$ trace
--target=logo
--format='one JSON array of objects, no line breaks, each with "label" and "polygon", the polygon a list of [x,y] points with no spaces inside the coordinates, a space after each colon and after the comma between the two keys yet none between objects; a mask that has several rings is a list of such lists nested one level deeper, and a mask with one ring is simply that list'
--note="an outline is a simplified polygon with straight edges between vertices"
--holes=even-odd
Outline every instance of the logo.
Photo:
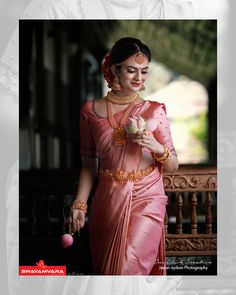
[{"label": "logo", "polygon": [[36,262],[36,266],[37,264],[40,268],[44,269],[48,266],[44,265],[44,260],[40,260],[39,262]]},{"label": "logo", "polygon": [[44,263],[44,260],[39,260],[39,262],[36,262],[36,266],[19,266],[19,275],[26,276],[65,276],[66,274],[66,266],[49,266]]}]

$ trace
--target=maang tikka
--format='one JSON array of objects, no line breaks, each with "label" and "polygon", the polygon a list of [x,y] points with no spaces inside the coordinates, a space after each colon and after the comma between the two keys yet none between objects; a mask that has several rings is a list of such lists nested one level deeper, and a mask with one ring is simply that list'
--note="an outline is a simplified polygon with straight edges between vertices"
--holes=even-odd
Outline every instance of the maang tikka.
[{"label": "maang tikka", "polygon": [[139,46],[136,44],[135,44],[138,50],[138,52],[139,53],[135,54],[135,62],[139,64],[143,64],[145,61],[146,57],[140,50]]}]

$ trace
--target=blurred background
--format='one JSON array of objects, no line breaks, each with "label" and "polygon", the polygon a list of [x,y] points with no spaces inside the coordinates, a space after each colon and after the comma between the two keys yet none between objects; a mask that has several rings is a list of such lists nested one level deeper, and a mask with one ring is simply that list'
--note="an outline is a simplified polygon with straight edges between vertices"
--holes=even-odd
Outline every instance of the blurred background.
[{"label": "blurred background", "polygon": [[[20,20],[19,32],[20,40],[19,54],[20,86],[20,129],[19,133],[20,153],[20,264],[29,265],[46,257],[51,264],[69,264],[69,271],[79,271],[72,263],[78,264],[73,258],[73,252],[62,252],[58,246],[58,236],[67,231],[66,220],[70,204],[73,200],[81,165],[79,130],[79,115],[82,104],[88,100],[101,97],[108,91],[100,70],[102,59],[117,39],[126,36],[130,36],[141,39],[152,50],[152,61],[150,65],[149,79],[146,83],[146,91],[141,93],[144,98],[165,103],[175,145],[181,167],[216,167],[217,99],[217,22],[213,20],[135,20],[88,20],[72,21]],[[88,236],[81,234],[85,241],[74,247],[82,247],[81,253],[88,250],[86,246]],[[81,268],[83,273],[90,273],[87,262]],[[52,252],[60,255],[53,258]],[[172,222],[177,222],[175,217]],[[206,197],[202,197],[205,203]]]}]

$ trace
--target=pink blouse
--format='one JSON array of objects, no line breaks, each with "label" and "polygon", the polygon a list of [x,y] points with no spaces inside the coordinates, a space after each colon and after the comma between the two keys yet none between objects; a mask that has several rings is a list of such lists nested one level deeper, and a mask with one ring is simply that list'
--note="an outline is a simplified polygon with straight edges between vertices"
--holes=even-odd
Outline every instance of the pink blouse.
[{"label": "pink blouse", "polygon": [[[87,101],[82,107],[80,115],[80,127],[81,145],[80,149],[81,155],[92,157],[98,156],[101,164],[106,169],[120,169],[129,170],[137,167],[130,167],[130,162],[125,160],[124,156],[130,160],[131,157],[140,156],[141,147],[128,139],[126,144],[121,146],[115,146],[112,141],[112,134],[113,130],[109,124],[108,119],[100,116],[95,112],[94,103],[93,101]],[[146,120],[147,124],[146,126],[148,130],[152,132],[159,143],[168,147],[172,154],[176,156],[176,152],[173,143],[171,135],[170,127],[166,112],[165,104],[147,100],[140,103],[135,104],[130,114],[130,118],[134,118],[140,115]],[[123,111],[114,114],[115,121],[119,124]],[[113,167],[119,163],[123,163],[121,167]],[[129,167],[125,167],[125,163],[129,163]],[[124,159],[120,159],[121,156]]]}]

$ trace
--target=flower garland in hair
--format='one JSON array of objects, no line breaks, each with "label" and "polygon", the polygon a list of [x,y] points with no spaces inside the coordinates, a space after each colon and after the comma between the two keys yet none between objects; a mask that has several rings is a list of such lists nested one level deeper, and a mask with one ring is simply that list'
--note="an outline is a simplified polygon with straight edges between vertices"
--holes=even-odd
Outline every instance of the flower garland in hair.
[{"label": "flower garland in hair", "polygon": [[114,78],[113,74],[111,70],[111,57],[112,59],[111,51],[109,51],[105,56],[103,61],[102,64],[101,71],[104,77],[104,78],[108,83],[108,87],[111,88],[112,88],[112,86]]}]

